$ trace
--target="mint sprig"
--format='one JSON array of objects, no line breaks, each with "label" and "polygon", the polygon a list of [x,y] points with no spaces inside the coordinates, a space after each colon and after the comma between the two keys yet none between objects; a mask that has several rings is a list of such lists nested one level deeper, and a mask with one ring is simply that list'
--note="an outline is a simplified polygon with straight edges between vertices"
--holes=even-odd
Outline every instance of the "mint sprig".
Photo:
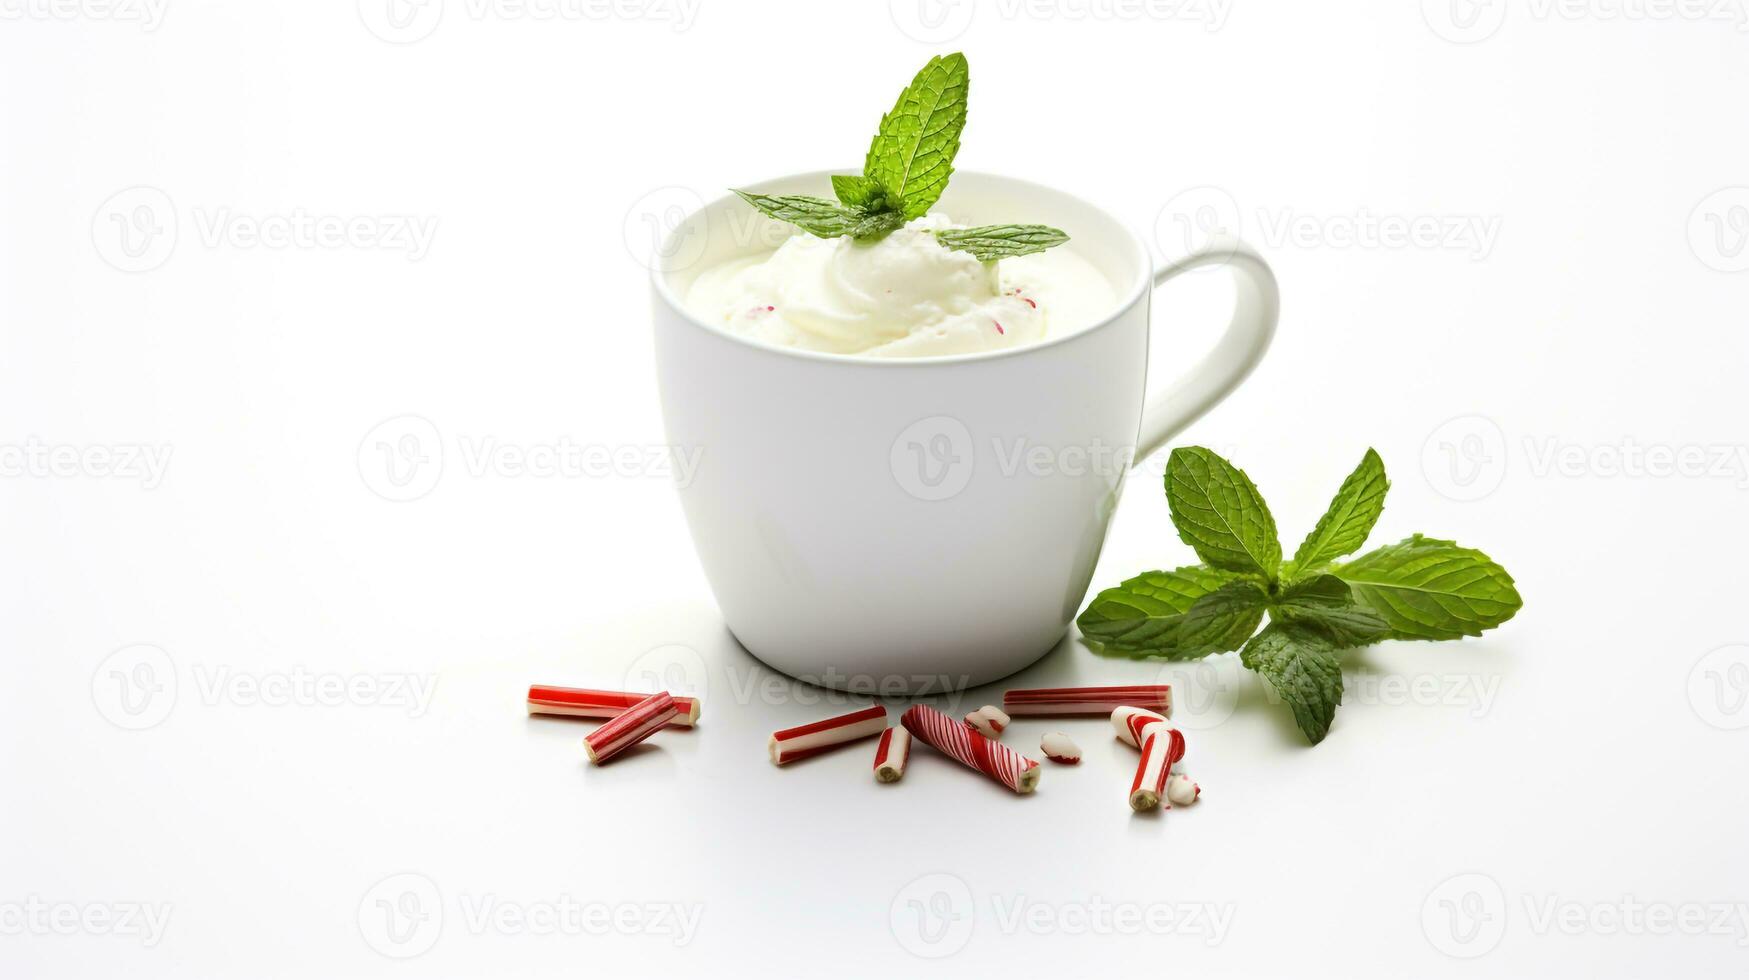
[{"label": "mint sprig", "polygon": [[[1325,738],[1342,697],[1341,651],[1383,640],[1435,640],[1474,636],[1508,621],[1523,605],[1509,573],[1481,552],[1419,534],[1339,564],[1336,560],[1360,548],[1381,514],[1388,483],[1382,461],[1370,448],[1290,562],[1283,563],[1275,523],[1259,491],[1244,472],[1206,448],[1188,447],[1172,451],[1164,484],[1171,517],[1181,539],[1195,551],[1204,564],[1146,573],[1098,594],[1076,621],[1088,646],[1105,655],[1181,660],[1240,649],[1242,665],[1259,673],[1291,710],[1302,732],[1313,745]],[[1270,625],[1256,632],[1266,614]]]},{"label": "mint sprig", "polygon": [[[860,241],[878,240],[910,220],[926,214],[947,187],[966,120],[970,70],[963,53],[933,57],[901,93],[892,110],[884,115],[867,151],[863,175],[833,175],[830,180],[837,203],[822,198],[797,195],[765,195],[736,190],[736,194],[760,212],[822,238],[851,237]],[[938,231],[935,238],[945,248],[967,252],[983,262],[1037,253],[1068,241],[1066,233],[1043,225],[1006,224]]]},{"label": "mint sprig", "polygon": [[936,232],[936,239],[947,248],[969,252],[981,261],[986,262],[1042,252],[1068,240],[1068,236],[1060,230],[1042,225],[1011,225],[983,226],[959,229],[948,229]]},{"label": "mint sprig", "polygon": [[945,191],[960,144],[960,136],[966,122],[969,68],[964,54],[933,57],[900,95],[893,109],[884,116],[866,154],[864,175],[879,184],[908,220],[925,214]]}]

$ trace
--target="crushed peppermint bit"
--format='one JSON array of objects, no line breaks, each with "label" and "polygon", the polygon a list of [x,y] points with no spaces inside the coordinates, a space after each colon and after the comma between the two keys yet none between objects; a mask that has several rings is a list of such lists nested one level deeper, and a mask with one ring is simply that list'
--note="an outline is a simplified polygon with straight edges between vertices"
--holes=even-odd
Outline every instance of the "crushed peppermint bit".
[{"label": "crushed peppermint bit", "polygon": [[1029,306],[1035,309],[1037,308],[1036,302],[1029,298],[1021,297]]},{"label": "crushed peppermint bit", "polygon": [[999,334],[1005,335],[1005,330],[999,321],[992,320]]}]

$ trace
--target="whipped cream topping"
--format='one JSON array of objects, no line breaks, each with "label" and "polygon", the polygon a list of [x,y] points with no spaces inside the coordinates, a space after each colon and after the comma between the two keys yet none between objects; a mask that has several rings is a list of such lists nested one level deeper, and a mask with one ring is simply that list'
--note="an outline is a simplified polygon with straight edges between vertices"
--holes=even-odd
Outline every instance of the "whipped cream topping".
[{"label": "whipped cream topping", "polygon": [[918,357],[983,352],[1020,346],[1089,327],[1112,312],[1117,302],[1109,281],[1073,250],[1073,243],[1038,254],[984,264],[968,253],[942,247],[932,232],[957,225],[939,213],[915,219],[877,242],[859,242],[847,237],[823,239],[799,231],[772,252],[733,260],[704,271],[690,287],[685,303],[693,314],[727,332],[772,344],[815,351],[881,357]]}]

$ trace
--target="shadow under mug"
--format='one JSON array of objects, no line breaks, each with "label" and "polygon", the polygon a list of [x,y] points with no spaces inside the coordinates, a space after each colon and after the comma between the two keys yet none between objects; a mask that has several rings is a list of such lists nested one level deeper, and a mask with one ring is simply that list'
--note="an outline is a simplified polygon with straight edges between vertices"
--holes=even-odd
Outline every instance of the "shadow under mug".
[{"label": "shadow under mug", "polygon": [[[731,196],[711,203],[676,226],[659,250],[653,276],[655,357],[668,438],[677,449],[700,453],[695,473],[678,491],[704,571],[730,631],[757,658],[787,674],[821,686],[891,697],[985,684],[1023,668],[1056,646],[1081,606],[1129,465],[1148,456],[1237,387],[1261,359],[1274,333],[1280,303],[1274,275],[1255,251],[1230,237],[1156,270],[1143,243],[1118,220],[1071,195],[1025,181],[958,170],[939,208],[969,226],[1023,216],[1068,231],[1075,249],[1108,276],[1120,301],[1108,317],[1089,329],[1002,351],[919,359],[878,359],[783,348],[730,335],[689,315],[682,301],[694,277],[718,262],[771,247],[788,233]],[[1175,381],[1145,399],[1151,289],[1187,270],[1224,264],[1237,284],[1233,321],[1212,351]],[[770,180],[751,189],[765,193],[822,193],[829,171]]]}]

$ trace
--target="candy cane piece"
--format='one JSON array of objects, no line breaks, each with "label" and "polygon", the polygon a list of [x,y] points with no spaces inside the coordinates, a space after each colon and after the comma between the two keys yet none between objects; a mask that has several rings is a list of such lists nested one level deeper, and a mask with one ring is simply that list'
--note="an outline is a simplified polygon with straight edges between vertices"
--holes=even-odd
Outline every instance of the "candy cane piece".
[{"label": "candy cane piece", "polygon": [[1182,734],[1164,723],[1153,723],[1146,726],[1136,775],[1129,793],[1129,804],[1133,810],[1140,812],[1159,807],[1165,791],[1171,765],[1182,758],[1184,753],[1184,742]]},{"label": "candy cane piece", "polygon": [[1042,751],[1050,760],[1062,764],[1078,764],[1082,759],[1081,751],[1077,744],[1064,733],[1055,732],[1042,735],[1040,746]]},{"label": "candy cane piece", "polygon": [[986,705],[965,715],[965,723],[989,739],[998,739],[1011,720],[1008,714],[993,705]]},{"label": "candy cane piece", "polygon": [[1120,706],[1135,706],[1170,715],[1170,685],[1134,685],[1128,686],[1054,688],[1009,690],[1004,693],[1004,707],[1009,714],[1017,716],[1040,715],[1105,715]]},{"label": "candy cane piece", "polygon": [[908,760],[912,736],[907,730],[901,727],[888,727],[882,734],[878,744],[873,768],[877,781],[884,783],[896,782],[902,777]]},{"label": "candy cane piece", "polygon": [[968,767],[984,773],[1017,793],[1031,793],[1036,787],[1040,773],[1039,764],[932,708],[924,705],[914,705],[903,714],[901,722],[915,737]]},{"label": "candy cane piece", "polygon": [[674,699],[667,692],[659,692],[643,699],[585,737],[584,742],[587,754],[592,763],[600,765],[647,738],[673,720],[678,712]]},{"label": "candy cane piece", "polygon": [[1166,791],[1167,798],[1173,805],[1186,806],[1196,801],[1200,796],[1200,786],[1183,773],[1174,773],[1169,776]]},{"label": "candy cane piece", "polygon": [[1143,708],[1128,705],[1118,707],[1112,712],[1111,719],[1117,738],[1134,748],[1140,748],[1143,742],[1142,732],[1148,724],[1166,723],[1166,718],[1160,714]]},{"label": "candy cane piece", "polygon": [[[530,714],[539,714],[602,718],[613,718],[648,697],[646,694],[540,685],[530,685],[527,696],[527,709]],[[674,727],[692,727],[697,723],[702,703],[698,698],[675,696],[673,700],[679,713],[670,725]]]},{"label": "candy cane piece", "polygon": [[780,766],[821,753],[851,742],[881,734],[887,727],[885,707],[875,705],[848,714],[775,732],[771,735],[768,746],[772,763]]}]

